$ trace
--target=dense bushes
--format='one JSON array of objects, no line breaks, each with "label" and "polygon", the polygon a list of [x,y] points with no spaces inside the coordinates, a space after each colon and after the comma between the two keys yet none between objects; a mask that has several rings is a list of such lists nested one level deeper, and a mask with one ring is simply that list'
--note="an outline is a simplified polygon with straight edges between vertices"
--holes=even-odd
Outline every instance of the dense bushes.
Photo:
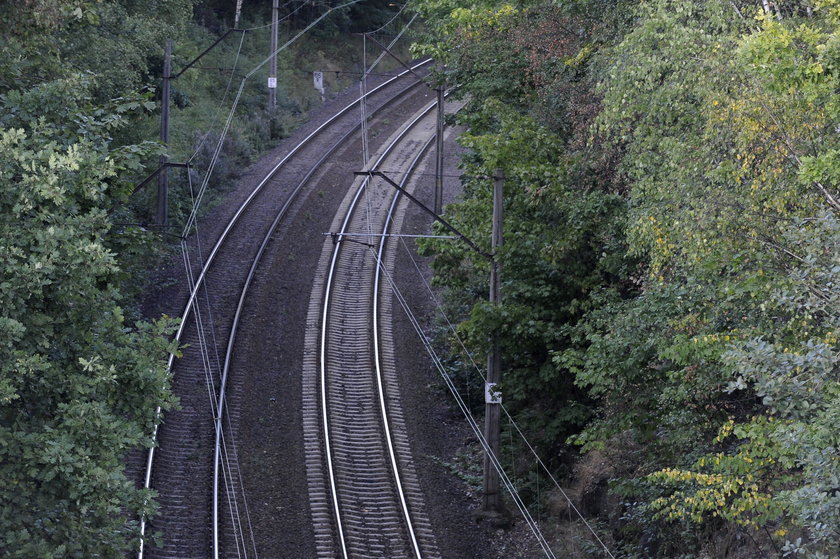
[{"label": "dense bushes", "polygon": [[628,556],[836,556],[837,512],[838,439],[828,426],[836,410],[838,387],[838,233],[836,59],[838,5],[831,0],[798,7],[769,5],[766,15],[757,4],[655,0],[634,6],[619,2],[484,4],[467,9],[455,1],[420,3],[434,31],[418,50],[436,53],[447,62],[448,77],[474,98],[467,111],[465,200],[445,210],[472,238],[487,238],[490,184],[472,178],[500,165],[511,178],[506,192],[508,244],[502,253],[504,288],[512,296],[494,313],[464,288],[480,269],[461,266],[449,247],[435,246],[438,277],[453,299],[475,305],[460,327],[472,349],[480,349],[491,330],[505,332],[505,392],[548,456],[559,456],[564,439],[617,464],[612,490],[618,501],[604,501],[618,547]]}]

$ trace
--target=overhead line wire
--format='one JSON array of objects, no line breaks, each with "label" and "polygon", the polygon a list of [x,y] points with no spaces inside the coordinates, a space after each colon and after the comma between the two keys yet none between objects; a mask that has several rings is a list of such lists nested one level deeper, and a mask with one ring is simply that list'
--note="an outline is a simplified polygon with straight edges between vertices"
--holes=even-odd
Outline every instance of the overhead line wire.
[{"label": "overhead line wire", "polygon": [[[198,332],[200,349],[204,367],[214,425],[218,426],[217,419],[221,412],[219,397],[224,398],[223,394],[217,396],[215,383],[213,379],[213,369],[209,354],[211,344],[215,355],[217,370],[221,370],[221,362],[219,354],[219,344],[216,337],[212,306],[209,296],[206,279],[201,287],[210,317],[209,321],[212,343],[208,343],[206,338],[203,315],[199,304],[195,308],[195,319]],[[238,505],[236,486],[234,482],[233,470],[224,434],[220,431],[219,435],[225,458],[226,470],[225,483],[227,492],[229,496],[229,506],[236,542],[241,534],[244,552],[245,548],[245,537]],[[196,281],[194,276],[186,237],[182,241],[182,247],[189,287],[191,291],[195,288]],[[204,266],[204,261],[199,230],[196,222],[194,226],[199,269]],[[245,507],[246,518],[249,526],[251,525],[250,514],[245,496],[243,491],[242,496]],[[191,178],[188,178],[191,197],[195,200]],[[239,473],[238,458],[235,453],[233,462],[236,466],[236,471]],[[237,554],[241,557],[239,553],[239,544],[237,543]],[[254,535],[251,529],[251,537],[253,542]],[[228,415],[228,425],[230,430],[230,419]],[[241,487],[241,476],[238,475]]]},{"label": "overhead line wire", "polygon": [[382,270],[395,296],[424,345],[432,360],[444,380],[481,445],[511,496],[515,505],[529,526],[546,556],[555,559],[554,554],[536,522],[531,515],[518,492],[508,476],[498,458],[490,447],[481,429],[446,371],[445,367],[432,346],[430,338],[424,333],[419,321],[411,310],[406,299],[396,285],[391,275],[376,254],[371,250],[378,267]]},{"label": "overhead line wire", "polygon": [[249,78],[266,64],[270,62],[271,58],[295,42],[327,16],[331,14],[332,12],[357,3],[362,0],[351,0],[343,4],[331,8],[312,22],[305,28],[296,35],[274,51],[265,59],[254,67],[243,79],[243,81]]},{"label": "overhead line wire", "polygon": [[[221,133],[206,173],[197,194],[190,188],[193,201],[192,208],[182,233],[182,253],[186,270],[188,285],[191,292],[195,290],[195,278],[192,272],[192,266],[187,247],[186,241],[191,230],[195,230],[199,255],[201,259],[200,238],[197,225],[198,209],[208,187],[210,177],[219,159],[223,143],[227,135],[247,81],[251,77],[270,60],[272,56],[285,49],[327,16],[336,10],[359,2],[361,0],[352,0],[339,6],[331,8],[312,22],[304,29],[276,50],[267,58],[257,65],[242,78],[224,127]],[[199,339],[200,352],[202,356],[202,363],[207,379],[211,410],[215,416],[218,406],[206,338],[204,336],[203,321],[200,310],[197,305],[194,310]],[[141,521],[141,542],[139,557],[143,557],[143,545],[145,517]],[[213,344],[216,349],[218,361],[218,345],[214,340]],[[188,172],[188,180],[191,186],[191,178]],[[205,294],[207,290],[205,280],[204,286]],[[170,356],[170,371],[172,359]],[[155,428],[155,437],[158,432]],[[158,408],[158,414],[162,411]]]},{"label": "overhead line wire", "polygon": [[[296,13],[306,5],[306,2],[300,2],[298,7],[292,11],[281,18],[278,19],[278,24],[288,19]],[[269,23],[264,25],[248,28],[244,28],[243,31],[253,31],[260,30],[271,27],[274,23]],[[278,9],[280,9],[293,4],[295,0],[292,0],[279,6]]]},{"label": "overhead line wire", "polygon": [[210,128],[204,135],[192,155],[187,161],[189,162],[193,161],[209,136],[210,133],[215,126],[221,113],[221,109],[230,91],[237,68],[241,54],[245,36],[247,34],[243,33],[240,36],[240,40],[234,62],[230,72],[230,76],[227,82],[225,90],[215,111]]},{"label": "overhead line wire", "polygon": [[[505,406],[500,403],[500,407],[530,451],[538,461],[538,463],[567,502],[571,510],[573,510],[610,558],[615,559],[612,553],[562,488],[540,457]],[[486,383],[486,378],[473,358],[472,354],[467,348],[433,291],[420,270],[419,266],[404,240],[399,239],[412,262],[419,277],[429,293],[431,299],[440,315],[444,318],[449,329],[477,373]]]}]

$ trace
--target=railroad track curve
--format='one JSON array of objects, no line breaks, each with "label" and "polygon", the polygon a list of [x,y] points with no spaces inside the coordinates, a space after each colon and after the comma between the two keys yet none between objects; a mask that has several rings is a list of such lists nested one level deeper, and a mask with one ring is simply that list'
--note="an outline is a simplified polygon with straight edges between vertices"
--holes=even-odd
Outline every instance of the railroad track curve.
[{"label": "railroad track curve", "polygon": [[[232,484],[239,483],[237,452],[232,443],[233,433],[225,435],[225,421],[241,407],[241,402],[226,406],[228,391],[243,390],[229,375],[236,325],[241,315],[243,292],[251,282],[258,261],[275,229],[288,213],[298,211],[295,201],[304,198],[325,157],[342,158],[337,152],[357,153],[358,133],[357,98],[300,141],[291,146],[254,189],[247,193],[224,219],[225,224],[212,247],[204,256],[198,236],[184,253],[190,282],[190,288],[177,337],[184,349],[182,359],[170,361],[173,390],[180,398],[181,409],[169,413],[154,434],[159,447],[150,451],[145,461],[143,483],[157,492],[161,511],[150,521],[142,520],[139,559],[162,557],[195,558],[218,557],[221,549],[239,549],[245,542],[244,529],[234,525],[219,530],[220,507],[226,507],[234,517],[238,506]],[[425,100],[424,87],[407,70],[368,92],[370,122],[385,130],[404,113]],[[163,534],[162,543],[150,541],[147,532]],[[224,455],[233,456],[232,460],[222,461]],[[222,462],[231,464],[226,471]],[[414,66],[422,69],[426,62]]]},{"label": "railroad track curve", "polygon": [[[332,240],[324,243],[319,266],[323,273],[314,281],[308,315],[303,374],[304,424],[308,481],[318,558],[440,558],[433,531],[424,507],[422,491],[414,468],[399,402],[399,385],[391,343],[389,289],[382,277],[393,263],[393,251],[387,250],[390,228],[400,229],[401,213],[398,209],[399,193],[384,181],[367,177],[357,179],[332,223]],[[368,162],[367,170],[383,168],[401,175],[403,186],[434,139],[435,127],[431,106],[418,114],[390,139],[380,155]]]}]

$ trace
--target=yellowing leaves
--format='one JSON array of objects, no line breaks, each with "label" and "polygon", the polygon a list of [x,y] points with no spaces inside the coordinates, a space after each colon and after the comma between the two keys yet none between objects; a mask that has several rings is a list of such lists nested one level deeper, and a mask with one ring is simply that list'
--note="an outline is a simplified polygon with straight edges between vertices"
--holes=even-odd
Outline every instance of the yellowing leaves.
[{"label": "yellowing leaves", "polygon": [[[717,437],[712,441],[716,443],[720,443],[732,434],[734,429],[735,423],[733,419],[728,419],[720,428]],[[702,468],[706,462],[706,458],[701,458],[698,464]]]},{"label": "yellowing leaves", "polygon": [[488,8],[456,8],[451,12],[450,17],[453,23],[465,33],[468,38],[475,38],[480,34],[483,29],[501,29],[505,27],[510,17],[517,14],[518,10],[508,3],[496,9]]},{"label": "yellowing leaves", "polygon": [[766,517],[773,509],[771,495],[761,491],[756,483],[752,483],[752,475],[736,476],[720,474],[709,474],[692,471],[666,468],[649,476],[650,480],[668,486],[680,488],[668,496],[655,499],[651,503],[651,507],[658,511],[658,515],[669,520],[689,520],[696,523],[702,523],[706,515],[720,517],[744,526],[758,527],[757,518]]},{"label": "yellowing leaves", "polygon": [[785,484],[785,476],[780,474],[780,466],[793,465],[792,454],[797,451],[777,442],[772,434],[788,425],[771,417],[756,416],[748,423],[740,424],[731,418],[721,425],[714,443],[732,445],[734,436],[738,445],[734,452],[719,452],[702,457],[689,469],[664,468],[648,476],[649,480],[661,487],[664,494],[651,503],[660,516],[672,520],[688,520],[701,523],[709,516],[719,517],[743,526],[757,528],[779,517],[786,506],[778,496],[778,489]]},{"label": "yellowing leaves", "polygon": [[653,259],[653,264],[651,268],[651,275],[655,276],[662,270],[673,255],[677,247],[676,243],[670,239],[670,231],[665,224],[654,216],[639,217],[634,228],[639,240],[646,245]]}]

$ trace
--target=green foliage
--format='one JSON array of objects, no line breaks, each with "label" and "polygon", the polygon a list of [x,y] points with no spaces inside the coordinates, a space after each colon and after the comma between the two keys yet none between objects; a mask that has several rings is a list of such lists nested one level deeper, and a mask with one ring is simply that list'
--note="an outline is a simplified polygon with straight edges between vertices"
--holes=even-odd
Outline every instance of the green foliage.
[{"label": "green foliage", "polygon": [[97,75],[97,87],[91,92],[101,101],[139,90],[154,74],[152,68],[158,68],[164,39],[179,37],[191,15],[191,0],[157,0],[146,2],[127,0],[103,1],[80,1],[33,0],[24,2],[4,3],[0,8],[6,26],[3,31],[4,41],[0,43],[0,92],[16,89],[24,89],[42,82],[83,72]]},{"label": "green foliage", "polygon": [[[173,407],[165,365],[173,323],[166,316],[152,323],[141,320],[134,298],[143,286],[144,274],[161,248],[159,238],[133,223],[149,221],[149,190],[130,195],[164,150],[157,141],[159,118],[154,95],[161,75],[164,39],[175,40],[175,72],[196,57],[219,36],[191,23],[193,0],[109,0],[79,1],[29,0],[0,3],[0,15],[5,23],[0,44],[0,480],[0,551],[9,558],[122,557],[136,542],[137,518],[154,512],[153,497],[124,476],[126,453],[149,446],[157,406]],[[193,158],[194,186],[205,178],[218,193],[228,189],[245,165],[303,119],[307,110],[321,102],[311,85],[311,69],[337,69],[331,58],[344,47],[336,42],[302,44],[280,56],[281,84],[276,115],[265,112],[265,71],[255,74],[243,89],[236,118],[209,177],[210,161],[244,68],[251,69],[264,60],[268,49],[268,30],[263,28],[245,45],[234,34],[200,62],[218,70],[194,69],[173,82],[172,139],[169,156],[177,162]],[[375,24],[392,10],[379,0],[340,14],[323,32],[331,37],[348,26]],[[175,222],[190,203],[187,181],[178,176],[171,182]],[[324,7],[308,3],[282,33],[291,33]],[[222,95],[229,68],[236,64],[230,95]],[[214,17],[215,32],[224,31],[224,12]],[[329,74],[327,84],[334,90],[347,83]]]},{"label": "green foliage", "polygon": [[[467,4],[456,1],[436,2],[421,2],[413,6],[426,18],[429,29],[412,48],[415,54],[432,56],[446,66],[437,78],[459,85],[456,94],[482,102],[489,98],[497,98],[537,117],[541,124],[565,135],[575,130],[582,132],[597,111],[598,99],[592,95],[585,69],[609,25],[609,33],[618,33],[624,24],[618,19],[606,21],[595,18],[583,2],[564,5],[551,5],[539,2],[489,2]],[[610,14],[622,12],[617,9]]]},{"label": "green foliage", "polygon": [[117,261],[104,242],[109,229],[107,210],[112,202],[126,197],[125,170],[137,168],[149,147],[112,147],[109,135],[126,121],[122,114],[142,102],[122,100],[102,109],[88,103],[89,81],[70,80],[45,83],[30,91],[12,91],[0,97],[0,258],[0,453],[0,547],[11,557],[123,556],[146,496],[123,476],[123,455],[132,448],[148,445],[156,406],[171,404],[165,370],[169,321],[128,326],[118,304]]},{"label": "green foliage", "polygon": [[[804,557],[827,557],[837,555],[838,495],[836,488],[840,465],[837,453],[838,441],[834,427],[840,390],[836,372],[840,369],[840,351],[836,334],[838,325],[836,282],[840,272],[838,224],[834,214],[825,214],[812,222],[792,224],[785,233],[791,247],[804,255],[761,305],[760,312],[770,320],[745,331],[742,339],[734,340],[720,357],[730,377],[726,391],[738,395],[753,390],[763,405],[752,416],[724,421],[714,442],[721,447],[683,469],[665,468],[648,476],[665,493],[651,502],[651,509],[670,519],[687,519],[698,523],[718,517],[749,527],[775,526],[774,537]],[[787,538],[791,534],[798,534],[798,543]]]},{"label": "green foliage", "polygon": [[611,258],[623,206],[618,198],[587,190],[571,180],[573,162],[564,160],[562,139],[554,133],[492,99],[471,119],[472,129],[461,140],[474,154],[465,165],[465,201],[446,207],[447,219],[489,252],[491,200],[491,175],[498,166],[505,170],[505,242],[499,254],[502,272],[502,305],[492,306],[485,302],[489,264],[485,258],[460,243],[427,241],[422,246],[435,254],[436,281],[452,290],[461,305],[472,305],[470,316],[459,325],[459,332],[472,350],[486,350],[489,333],[494,332],[500,337],[505,361],[505,376],[502,383],[506,401],[516,410],[528,403],[528,423],[543,433],[546,446],[562,444],[564,438],[588,416],[585,397],[572,385],[572,377],[551,358],[551,350],[569,343],[563,324],[580,316],[587,291],[618,271]]},{"label": "green foliage", "polygon": [[[527,83],[522,81],[526,78],[524,71],[527,63],[511,46],[509,40],[511,30],[517,26],[522,16],[521,11],[508,4],[483,7],[456,7],[450,4],[446,7],[451,10],[446,16],[442,31],[448,35],[445,46],[432,44],[414,47],[417,55],[432,55],[439,61],[450,65],[447,79],[452,82],[467,85],[469,91],[479,99],[486,99],[492,97],[523,100]],[[429,11],[430,7],[423,5],[420,12]],[[443,6],[434,6],[430,9],[441,10]],[[452,65],[453,57],[457,57],[457,64]]]},{"label": "green foliage", "polygon": [[[621,534],[655,538],[660,552],[625,539],[623,548],[646,556],[837,555],[838,443],[835,433],[838,388],[837,214],[839,210],[838,81],[838,2],[770,3],[767,15],[759,3],[653,0],[632,6],[610,2],[500,4],[489,2],[469,6],[448,0],[421,2],[419,10],[431,20],[431,33],[417,50],[436,54],[447,63],[446,76],[474,99],[467,112],[465,200],[446,211],[477,240],[489,237],[489,183],[470,178],[503,167],[510,178],[506,199],[510,242],[502,252],[504,292],[512,295],[498,309],[479,302],[486,265],[458,248],[435,246],[439,280],[475,306],[460,328],[475,347],[482,347],[490,331],[502,332],[511,372],[505,379],[505,394],[513,398],[522,417],[543,416],[536,426],[566,420],[569,396],[587,409],[587,425],[569,438],[587,451],[597,449],[624,463],[613,489],[628,501]],[[716,534],[740,534],[737,545]],[[560,430],[541,432],[550,441]]]},{"label": "green foliage", "polygon": [[96,95],[102,101],[131,91],[137,91],[157,78],[161,72],[162,50],[165,40],[169,38],[176,40],[183,36],[185,26],[191,15],[191,2],[187,0],[156,0],[147,2],[98,2],[91,10],[91,22],[82,29],[70,28],[58,38],[62,51],[62,59],[71,71],[93,72],[97,77]]},{"label": "green foliage", "polygon": [[[625,152],[622,170],[631,186],[630,249],[649,258],[650,274],[641,297],[631,301],[605,302],[579,329],[583,349],[560,354],[577,365],[577,376],[602,402],[600,418],[577,441],[601,447],[627,428],[643,437],[650,484],[636,493],[659,518],[705,524],[721,519],[757,531],[778,525],[773,537],[781,547],[787,534],[799,534],[798,554],[834,554],[830,506],[835,498],[824,482],[803,470],[810,459],[826,468],[837,442],[822,436],[824,424],[812,393],[833,403],[835,389],[828,380],[836,369],[836,341],[831,337],[838,308],[812,279],[818,277],[833,286],[833,216],[820,217],[822,204],[833,208],[835,135],[834,77],[823,72],[824,53],[833,39],[833,27],[820,19],[790,23],[759,17],[760,27],[747,32],[739,15],[715,3],[654,2],[640,8],[641,20],[608,57],[600,88],[605,98],[599,125],[611,142]],[[714,439],[721,424],[736,434],[733,440]],[[821,293],[805,302],[799,293]],[[633,361],[622,360],[621,354],[639,357]]]},{"label": "green foliage", "polygon": [[746,341],[735,345],[725,356],[733,377],[729,389],[734,392],[751,385],[762,402],[770,421],[758,423],[773,427],[744,435],[746,448],[767,441],[779,447],[777,458],[792,481],[773,494],[772,501],[787,512],[786,523],[793,528],[805,527],[809,537],[800,539],[797,553],[810,557],[836,556],[839,552],[840,496],[837,487],[840,471],[839,440],[835,429],[840,401],[840,346],[837,333],[840,329],[840,296],[836,287],[840,274],[840,226],[834,213],[826,213],[813,220],[794,223],[785,232],[786,243],[802,258],[790,266],[787,284],[771,292],[764,310],[772,317],[778,326],[774,330],[764,329]]}]

